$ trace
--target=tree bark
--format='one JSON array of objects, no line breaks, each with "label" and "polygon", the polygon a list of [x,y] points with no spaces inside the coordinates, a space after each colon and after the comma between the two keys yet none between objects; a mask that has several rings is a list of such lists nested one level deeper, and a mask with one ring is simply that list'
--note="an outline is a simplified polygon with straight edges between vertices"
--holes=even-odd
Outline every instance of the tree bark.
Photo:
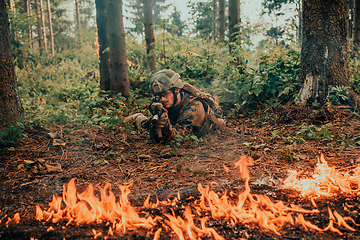
[{"label": "tree bark", "polygon": [[40,7],[39,0],[35,0],[36,14],[37,22],[37,26],[36,26],[38,42],[39,48],[44,47],[43,40],[44,38],[42,28],[41,16],[41,12]]},{"label": "tree bark", "polygon": [[[299,80],[299,98],[295,101],[302,106],[311,106],[313,103],[321,105],[325,104],[330,86],[349,86],[348,61],[348,0],[303,0],[303,32],[301,58]],[[348,90],[345,94],[349,97],[347,103],[353,105],[357,105],[359,101],[357,96],[352,90]]]},{"label": "tree bark", "polygon": [[52,18],[51,9],[50,0],[47,0],[48,19],[49,25],[50,41],[51,53],[54,57],[55,52],[54,47],[54,39],[52,23]]},{"label": "tree bark", "polygon": [[109,0],[108,9],[108,17],[112,20],[108,22],[109,35],[110,55],[110,82],[111,96],[115,98],[118,93],[120,93],[125,97],[129,97],[130,87],[126,54],[126,48],[125,35],[123,23],[122,4],[122,0]]},{"label": "tree bark", "polygon": [[15,73],[11,47],[10,38],[9,21],[6,8],[5,1],[0,1],[0,131],[2,131],[4,127],[15,124],[19,117],[23,115],[23,109],[20,101]]},{"label": "tree bark", "polygon": [[43,43],[45,45],[43,45],[46,52],[48,50],[47,43],[46,31],[45,20],[43,4],[43,0],[39,0],[40,6],[41,23],[42,29]]},{"label": "tree bark", "polygon": [[103,0],[96,0],[96,17],[98,36],[99,65],[100,71],[100,88],[102,91],[106,91],[110,90],[110,60],[109,51],[104,50],[109,47],[107,23],[108,21],[106,9],[106,5],[107,1]]},{"label": "tree bark", "polygon": [[354,7],[354,13],[353,32],[353,36],[352,34],[353,42],[353,55],[357,53],[358,53],[359,49],[360,41],[360,0],[355,0]]},{"label": "tree bark", "polygon": [[145,35],[147,54],[147,60],[148,66],[152,71],[156,70],[156,55],[154,51],[155,49],[155,35],[153,25],[153,19],[152,4],[153,6],[152,0],[143,0],[144,23],[145,31]]},{"label": "tree bark", "polygon": [[[240,23],[240,0],[229,0],[229,42],[233,42],[234,43],[238,38],[239,33],[238,33],[240,30],[240,28],[236,26]],[[232,48],[230,46],[230,53]]]},{"label": "tree bark", "polygon": [[215,40],[217,36],[217,31],[216,33],[217,25],[217,20],[216,22],[217,18],[217,0],[213,0],[212,3],[212,39]]},{"label": "tree bark", "polygon": [[297,40],[299,44],[301,44],[302,34],[302,0],[298,0],[298,16],[299,24],[297,34]]},{"label": "tree bark", "polygon": [[219,37],[220,37],[222,41],[224,41],[225,33],[225,0],[219,0]]},{"label": "tree bark", "polygon": [[81,28],[80,13],[80,11],[79,0],[75,0],[75,4],[76,18],[77,34],[79,41],[81,40],[81,36],[80,32]]},{"label": "tree bark", "polygon": [[[31,4],[30,0],[25,0],[25,7],[28,18],[31,18],[32,14],[31,8]],[[29,38],[29,43],[31,49],[33,46],[33,34],[32,27],[33,26],[29,25],[29,32],[28,30]]]}]

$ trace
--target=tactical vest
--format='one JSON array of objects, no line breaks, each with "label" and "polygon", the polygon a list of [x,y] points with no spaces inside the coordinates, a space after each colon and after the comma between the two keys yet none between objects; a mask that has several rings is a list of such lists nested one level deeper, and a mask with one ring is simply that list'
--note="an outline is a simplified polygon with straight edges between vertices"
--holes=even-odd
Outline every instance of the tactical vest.
[{"label": "tactical vest", "polygon": [[196,101],[200,101],[203,105],[206,114],[203,126],[201,128],[198,135],[203,135],[207,133],[212,130],[221,129],[225,127],[225,122],[222,116],[222,110],[216,102],[214,97],[210,94],[194,86],[184,82],[184,86],[181,90],[190,96],[185,98],[183,105],[180,111],[180,114],[184,110],[187,105]]}]

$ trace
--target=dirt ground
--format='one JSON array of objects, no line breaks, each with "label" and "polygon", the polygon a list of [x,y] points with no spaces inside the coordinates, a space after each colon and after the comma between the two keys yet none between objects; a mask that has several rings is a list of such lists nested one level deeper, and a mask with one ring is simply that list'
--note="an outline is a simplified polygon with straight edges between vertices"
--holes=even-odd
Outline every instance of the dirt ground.
[{"label": "dirt ground", "polygon": [[[119,126],[116,133],[109,133],[100,128],[85,129],[56,125],[36,129],[28,125],[26,132],[28,139],[4,152],[0,157],[0,220],[0,239],[95,239],[93,229],[107,233],[107,223],[76,226],[71,224],[65,228],[66,222],[53,223],[35,220],[35,205],[39,204],[42,209],[47,209],[53,194],[62,195],[63,185],[75,178],[79,193],[91,183],[103,185],[107,182],[111,183],[113,193],[118,194],[120,185],[130,185],[130,201],[133,206],[142,206],[149,194],[151,201],[173,199],[179,193],[182,199],[174,208],[176,213],[182,213],[185,205],[189,205],[190,197],[198,198],[200,194],[197,187],[200,182],[204,187],[214,182],[212,189],[217,193],[233,192],[238,194],[244,191],[244,182],[234,164],[243,155],[251,156],[254,160],[254,165],[250,167],[250,184],[251,192],[268,196],[274,201],[283,201],[286,206],[293,203],[305,208],[313,208],[310,199],[301,198],[298,192],[282,188],[282,183],[290,170],[301,170],[310,175],[313,171],[320,153],[324,154],[329,165],[341,170],[351,170],[360,164],[360,148],[356,142],[360,134],[360,120],[346,109],[337,109],[330,113],[326,111],[305,111],[297,109],[284,109],[272,116],[267,112],[259,112],[251,116],[237,116],[237,119],[227,119],[227,130],[209,135],[198,141],[190,140],[178,147],[168,146],[150,141],[146,132]],[[256,225],[239,223],[232,225],[225,219],[207,221],[208,226],[213,228],[226,239],[259,239],[263,238],[278,239],[360,239],[359,228],[355,224],[349,223],[357,231],[350,231],[334,224],[343,234],[327,232],[322,233],[297,226],[285,226],[280,231],[281,236],[260,228]],[[342,216],[349,216],[349,212],[344,210],[344,204],[352,205],[354,210],[359,210],[359,196],[339,194],[333,197],[317,199],[319,214],[305,214],[307,220],[324,229],[329,222],[327,207],[335,208]],[[298,142],[300,126],[316,125],[320,127],[332,122],[328,129],[334,140],[323,137],[309,139],[302,143]],[[125,233],[117,233],[107,239],[153,239],[154,235],[149,235],[145,229]],[[7,217],[13,217],[15,213],[20,213],[20,223],[6,226]],[[160,239],[177,239],[176,235],[169,229],[160,235]],[[153,209],[147,210],[150,215],[164,217],[164,210]],[[353,212],[351,216],[358,225],[360,222],[360,216]],[[51,225],[55,230],[46,231]],[[225,171],[226,167],[230,168],[229,172]],[[104,235],[97,238],[102,240]]]}]

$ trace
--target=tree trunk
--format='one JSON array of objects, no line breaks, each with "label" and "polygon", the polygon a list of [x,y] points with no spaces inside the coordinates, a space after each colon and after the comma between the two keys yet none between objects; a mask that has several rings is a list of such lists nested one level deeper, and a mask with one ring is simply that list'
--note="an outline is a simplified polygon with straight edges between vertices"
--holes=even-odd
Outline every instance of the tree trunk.
[{"label": "tree trunk", "polygon": [[212,3],[212,39],[215,40],[217,36],[216,29],[217,25],[216,27],[217,13],[217,0],[213,0]]},{"label": "tree trunk", "polygon": [[44,38],[42,28],[41,16],[41,12],[40,7],[39,0],[35,0],[36,13],[37,23],[36,30],[37,28],[37,35],[38,40],[39,48],[44,47],[43,40]]},{"label": "tree trunk", "polygon": [[128,75],[128,70],[126,54],[126,48],[125,35],[123,23],[122,4],[122,0],[109,0],[108,9],[108,18],[112,20],[108,22],[109,35],[110,55],[110,84],[111,94],[114,98],[119,93],[126,97],[129,97],[130,85]]},{"label": "tree trunk", "polygon": [[[31,4],[30,0],[25,0],[25,4],[27,16],[29,18],[33,17],[32,16],[31,8]],[[29,32],[28,30],[29,38],[29,43],[31,49],[33,46],[33,34],[32,27],[33,26],[29,25]]]},{"label": "tree trunk", "polygon": [[104,91],[110,90],[110,60],[109,51],[104,50],[109,47],[109,44],[107,32],[108,32],[107,27],[108,17],[107,19],[106,5],[107,1],[103,0],[96,0],[96,17],[98,36],[99,65],[100,71],[100,89]]},{"label": "tree trunk", "polygon": [[48,50],[47,43],[46,31],[45,20],[43,4],[43,0],[39,0],[40,6],[41,23],[42,28],[43,42],[44,45],[43,45],[46,52]]},{"label": "tree trunk", "polygon": [[144,23],[145,31],[145,35],[147,54],[147,63],[151,70],[156,70],[156,56],[154,51],[155,49],[155,35],[153,25],[152,0],[143,0]]},{"label": "tree trunk", "polygon": [[220,37],[222,41],[224,41],[225,33],[225,0],[219,0],[219,37]]},{"label": "tree trunk", "polygon": [[302,0],[298,0],[298,18],[299,22],[297,34],[297,40],[299,44],[301,44],[302,34]]},{"label": "tree trunk", "polygon": [[358,53],[359,49],[360,41],[360,0],[355,0],[354,7],[354,12],[353,31],[353,36],[352,34],[353,42],[353,55],[357,53]]},{"label": "tree trunk", "polygon": [[[16,13],[15,4],[14,0],[9,0],[9,2],[10,10],[14,17],[16,17]],[[14,40],[17,41],[18,41],[19,37],[18,36],[18,30],[16,29],[15,28],[13,32],[14,34]]]},{"label": "tree trunk", "polygon": [[76,24],[77,28],[76,28],[77,30],[76,31],[78,36],[79,42],[81,39],[81,33],[80,35],[81,26],[80,15],[80,11],[79,0],[75,0],[75,4],[76,18]]},{"label": "tree trunk", "polygon": [[23,115],[23,108],[22,108],[18,92],[17,83],[15,75],[14,65],[12,57],[12,53],[10,39],[9,21],[6,8],[5,1],[0,1],[0,131],[2,131],[4,127],[15,124],[19,117]]},{"label": "tree trunk", "polygon": [[[348,47],[348,0],[304,0],[303,5],[303,32],[301,58],[299,80],[299,98],[295,101],[302,106],[321,105],[325,104],[330,86],[349,86],[348,61],[347,49]],[[344,93],[349,97],[347,104],[358,105],[358,97],[351,89]]]},{"label": "tree trunk", "polygon": [[[230,42],[234,43],[238,38],[239,33],[238,33],[240,30],[240,28],[236,26],[240,23],[240,0],[229,0],[229,42]],[[230,47],[230,52],[232,51],[232,47]]]},{"label": "tree trunk", "polygon": [[52,21],[51,17],[52,17],[51,11],[50,0],[47,0],[48,17],[49,24],[50,40],[51,53],[54,57],[54,38],[52,25]]},{"label": "tree trunk", "polygon": [[349,36],[351,39],[353,35],[353,31],[354,25],[353,26],[354,20],[354,8],[355,0],[349,0]]}]

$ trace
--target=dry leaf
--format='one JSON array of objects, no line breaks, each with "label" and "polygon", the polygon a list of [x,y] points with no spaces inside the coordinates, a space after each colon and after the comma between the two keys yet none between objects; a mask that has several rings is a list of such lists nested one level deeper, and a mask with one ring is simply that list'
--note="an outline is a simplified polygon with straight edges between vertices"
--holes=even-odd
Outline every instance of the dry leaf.
[{"label": "dry leaf", "polygon": [[30,165],[30,164],[34,164],[35,162],[31,160],[24,160],[24,162]]},{"label": "dry leaf", "polygon": [[138,155],[138,158],[141,159],[148,159],[153,158],[149,155]]},{"label": "dry leaf", "polygon": [[67,144],[65,142],[60,139],[53,139],[53,146],[64,146]]},{"label": "dry leaf", "polygon": [[57,163],[45,163],[45,165],[47,169],[48,172],[61,172],[63,171],[61,167],[61,164]]},{"label": "dry leaf", "polygon": [[55,132],[51,132],[47,134],[52,138],[56,138],[57,137],[57,133]]}]

